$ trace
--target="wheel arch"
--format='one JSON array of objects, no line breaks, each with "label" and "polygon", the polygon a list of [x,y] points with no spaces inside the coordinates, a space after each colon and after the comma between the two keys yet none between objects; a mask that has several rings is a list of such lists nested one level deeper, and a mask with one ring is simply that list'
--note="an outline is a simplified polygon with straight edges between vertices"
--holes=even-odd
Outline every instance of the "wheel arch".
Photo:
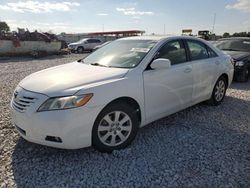
[{"label": "wheel arch", "polygon": [[221,74],[221,75],[217,80],[222,77],[224,77],[226,79],[227,89],[229,86],[229,76],[225,73]]},{"label": "wheel arch", "polygon": [[141,123],[142,119],[141,108],[139,104],[134,98],[126,96],[122,96],[124,97],[120,97],[115,99],[110,102],[102,109],[100,113],[106,108],[111,105],[117,103],[122,102],[127,104],[132,107],[135,111],[138,118],[139,123]]}]

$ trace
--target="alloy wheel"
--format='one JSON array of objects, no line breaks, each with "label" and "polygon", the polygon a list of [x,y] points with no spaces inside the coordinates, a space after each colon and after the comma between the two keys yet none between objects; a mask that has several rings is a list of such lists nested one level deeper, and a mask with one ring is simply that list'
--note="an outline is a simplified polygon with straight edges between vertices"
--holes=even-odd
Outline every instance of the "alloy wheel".
[{"label": "alloy wheel", "polygon": [[104,145],[111,146],[117,146],[125,142],[128,138],[132,130],[132,121],[128,114],[124,112],[120,111],[113,111],[104,116],[100,122],[98,126],[98,136],[100,140]]},{"label": "alloy wheel", "polygon": [[224,80],[220,80],[217,84],[215,88],[216,89],[215,92],[215,98],[217,102],[218,100],[218,102],[222,100],[224,96],[226,88],[226,86]]}]

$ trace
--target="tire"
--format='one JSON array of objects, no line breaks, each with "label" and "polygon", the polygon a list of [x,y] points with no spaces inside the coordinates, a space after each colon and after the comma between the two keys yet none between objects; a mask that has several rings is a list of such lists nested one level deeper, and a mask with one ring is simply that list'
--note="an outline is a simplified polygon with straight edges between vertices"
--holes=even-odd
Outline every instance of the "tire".
[{"label": "tire", "polygon": [[227,82],[226,78],[222,76],[222,77],[219,78],[216,83],[213,90],[212,95],[208,102],[212,105],[217,106],[221,104],[224,99],[226,93],[227,87]]},{"label": "tire", "polygon": [[101,152],[111,152],[114,150],[119,150],[124,148],[128,146],[133,141],[136,136],[138,130],[139,124],[138,118],[135,110],[126,103],[121,102],[119,103],[115,103],[108,106],[104,108],[98,116],[94,124],[92,132],[92,144],[94,148]]},{"label": "tire", "polygon": [[78,47],[77,50],[78,53],[83,53],[84,52],[84,48],[82,47]]}]

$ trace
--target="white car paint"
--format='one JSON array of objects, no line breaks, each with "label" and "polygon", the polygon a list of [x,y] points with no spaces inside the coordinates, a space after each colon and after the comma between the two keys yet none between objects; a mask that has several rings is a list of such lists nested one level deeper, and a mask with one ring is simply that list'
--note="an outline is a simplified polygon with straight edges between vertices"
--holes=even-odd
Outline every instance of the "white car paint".
[{"label": "white car paint", "polygon": [[[78,91],[80,87],[93,83],[97,83],[102,81],[115,79],[122,78],[128,71],[127,69],[111,68],[108,69],[104,67],[101,67],[83,64],[76,62],[66,64],[61,65],[37,72],[25,78],[20,82],[20,86],[21,86],[27,90],[31,91],[35,91],[39,93],[44,93],[51,97],[67,95],[72,95]],[[33,84],[38,83],[40,84]]]},{"label": "white car paint", "polygon": [[[226,55],[216,48],[202,40],[188,37],[143,37],[122,38],[118,40],[152,40],[157,41],[156,45],[153,47],[137,66],[131,69],[100,67],[75,62],[51,68],[32,74],[20,82],[16,89],[19,92],[17,97],[28,96],[35,98],[34,102],[23,112],[18,111],[13,105],[14,95],[11,102],[13,121],[15,125],[26,131],[26,135],[19,134],[28,141],[59,148],[74,149],[91,146],[92,131],[93,125],[98,115],[107,104],[116,99],[122,97],[129,97],[134,99],[139,104],[141,112],[141,127],[151,122],[208,99],[211,97],[213,88],[218,78],[223,74],[228,75],[228,83],[230,86],[233,75],[233,67],[230,61],[230,57]],[[217,53],[218,57],[202,60],[192,61],[172,66],[168,69],[156,70],[146,70],[146,68],[159,48],[167,42],[176,39],[191,39],[201,41],[207,45]],[[94,94],[90,101],[82,107],[65,110],[57,110],[53,111],[37,112],[38,108],[48,99],[52,97],[88,94],[89,92]],[[57,143],[44,140],[48,135],[62,138],[63,143]]]}]

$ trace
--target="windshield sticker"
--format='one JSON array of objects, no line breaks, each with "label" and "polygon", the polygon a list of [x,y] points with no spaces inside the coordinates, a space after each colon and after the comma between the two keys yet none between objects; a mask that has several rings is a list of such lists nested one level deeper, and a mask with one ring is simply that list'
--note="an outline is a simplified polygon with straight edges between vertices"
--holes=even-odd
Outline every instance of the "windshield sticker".
[{"label": "windshield sticker", "polygon": [[151,49],[147,48],[133,48],[129,51],[135,52],[139,52],[146,53]]},{"label": "windshield sticker", "polygon": [[250,41],[245,41],[242,43],[246,44],[250,44]]}]

